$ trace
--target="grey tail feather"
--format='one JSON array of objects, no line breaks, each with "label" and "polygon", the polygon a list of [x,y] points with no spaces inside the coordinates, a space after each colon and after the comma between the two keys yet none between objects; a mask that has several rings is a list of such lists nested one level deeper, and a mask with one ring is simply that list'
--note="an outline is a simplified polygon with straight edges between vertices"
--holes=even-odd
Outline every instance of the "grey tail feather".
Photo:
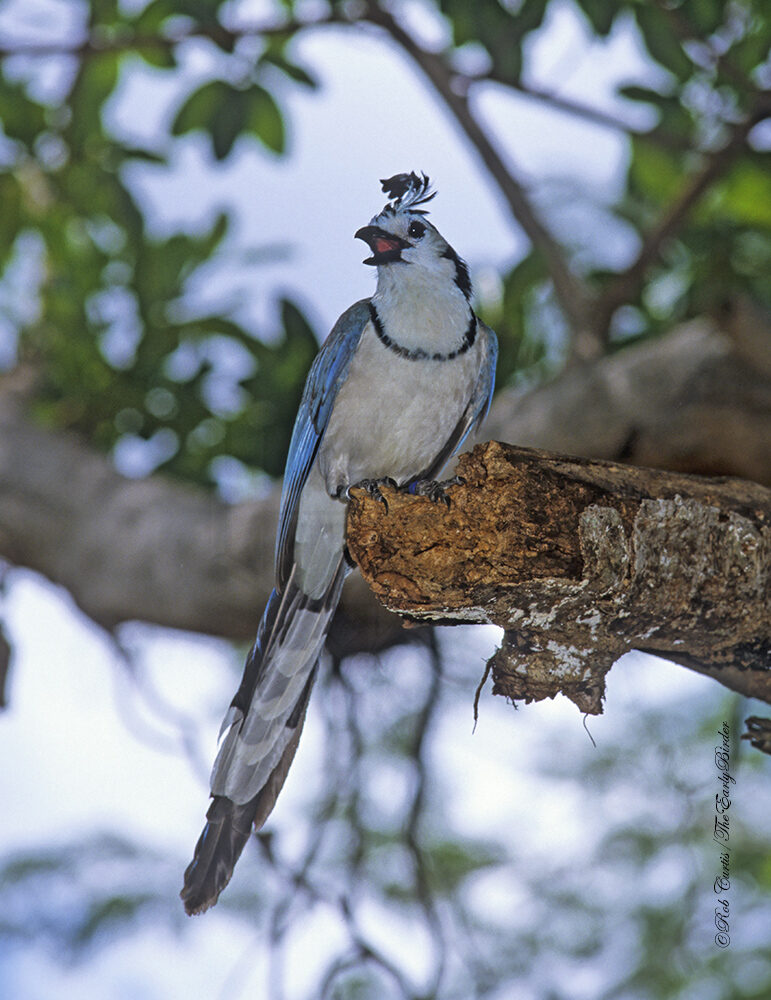
[{"label": "grey tail feather", "polygon": [[[261,790],[248,803],[238,805],[225,796],[214,795],[206,815],[207,823],[196,845],[193,859],[184,874],[184,885],[180,895],[188,916],[203,913],[217,902],[220,894],[230,881],[236,864],[251,834],[252,826],[258,831],[270,814],[284,783],[297,748],[304,721],[304,707],[292,737],[280,761]],[[312,674],[303,697],[306,707],[313,678]]]},{"label": "grey tail feather", "polygon": [[[265,608],[256,639],[245,664],[244,675],[222,728],[229,730],[214,766],[212,777],[212,801],[205,826],[185,875],[181,896],[188,914],[202,913],[215,903],[233,874],[234,867],[249,838],[253,824],[258,830],[270,815],[293,760],[303,726],[307,706],[317,670],[317,660],[347,572],[342,559],[323,597],[311,600],[290,579],[284,591],[273,591]],[[279,715],[262,716],[266,694],[289,693],[294,682],[298,694]],[[261,757],[249,758],[250,738],[265,717],[268,735],[263,741],[269,747]],[[290,671],[284,676],[282,665]],[[303,650],[304,636],[308,644]]]}]

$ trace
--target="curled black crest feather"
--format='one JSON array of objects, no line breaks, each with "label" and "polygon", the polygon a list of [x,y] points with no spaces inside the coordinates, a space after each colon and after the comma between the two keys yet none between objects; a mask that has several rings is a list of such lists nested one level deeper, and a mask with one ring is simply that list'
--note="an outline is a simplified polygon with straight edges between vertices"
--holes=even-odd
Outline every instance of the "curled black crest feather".
[{"label": "curled black crest feather", "polygon": [[418,214],[427,214],[426,210],[417,209],[417,206],[427,203],[435,197],[436,191],[431,190],[430,179],[424,172],[419,176],[416,172],[398,174],[386,179],[381,179],[382,190],[387,194],[389,201],[384,210],[394,212],[398,210],[408,208]]}]

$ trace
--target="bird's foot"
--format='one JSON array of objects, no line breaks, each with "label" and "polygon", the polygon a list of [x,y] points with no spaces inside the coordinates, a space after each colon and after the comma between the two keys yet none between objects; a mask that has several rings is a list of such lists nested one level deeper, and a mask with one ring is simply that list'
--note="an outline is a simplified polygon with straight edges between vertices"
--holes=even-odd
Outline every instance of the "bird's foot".
[{"label": "bird's foot", "polygon": [[412,495],[422,496],[426,497],[434,503],[444,503],[447,508],[451,508],[451,498],[446,492],[449,487],[457,485],[464,485],[465,481],[462,477],[455,476],[444,481],[424,480],[416,480],[403,487],[404,491]]},{"label": "bird's foot", "polygon": [[351,485],[346,491],[346,498],[350,498],[350,493],[352,489],[361,489],[370,497],[376,500],[384,505],[386,513],[388,513],[388,503],[381,491],[381,486],[385,485],[395,489],[397,488],[397,483],[390,477],[385,477],[378,479],[365,479]]}]

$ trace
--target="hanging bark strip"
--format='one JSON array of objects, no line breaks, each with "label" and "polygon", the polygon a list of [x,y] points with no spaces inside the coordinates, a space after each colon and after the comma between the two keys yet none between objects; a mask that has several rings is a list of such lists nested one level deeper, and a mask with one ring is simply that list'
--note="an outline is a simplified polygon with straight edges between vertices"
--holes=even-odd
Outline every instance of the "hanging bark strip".
[{"label": "hanging bark strip", "polygon": [[711,676],[736,691],[771,702],[771,614],[769,610],[769,567],[771,563],[771,490],[739,479],[700,477],[581,459],[491,442],[460,458],[457,471],[466,484],[450,489],[451,507],[384,489],[389,508],[355,490],[349,509],[348,548],[373,591],[385,606],[411,620],[441,623],[490,622],[505,628],[503,644],[492,659],[494,693],[530,702],[564,692],[584,712],[601,713],[605,674],[621,655],[632,648],[656,653]]}]

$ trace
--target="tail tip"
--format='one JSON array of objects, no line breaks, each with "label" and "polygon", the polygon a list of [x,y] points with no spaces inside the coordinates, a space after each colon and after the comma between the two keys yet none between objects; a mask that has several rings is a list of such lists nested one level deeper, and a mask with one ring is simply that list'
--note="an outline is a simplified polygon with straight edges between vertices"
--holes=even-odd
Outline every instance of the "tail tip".
[{"label": "tail tip", "polygon": [[249,838],[256,804],[256,798],[244,804],[237,804],[223,796],[215,795],[207,813],[207,822],[194,850],[194,856],[184,873],[183,886],[180,894],[186,913],[191,916],[201,914],[216,904],[221,893],[230,882],[236,862]]},{"label": "tail tip", "polygon": [[180,892],[180,897],[183,902],[185,911],[188,916],[196,916],[204,913],[214,905],[217,901],[219,894],[212,898],[206,898],[198,896],[186,886]]},{"label": "tail tip", "polygon": [[186,870],[184,876],[184,883],[179,895],[184,905],[185,912],[189,916],[199,915],[205,912],[217,902],[220,892],[207,890],[201,882],[197,856],[196,856]]}]

